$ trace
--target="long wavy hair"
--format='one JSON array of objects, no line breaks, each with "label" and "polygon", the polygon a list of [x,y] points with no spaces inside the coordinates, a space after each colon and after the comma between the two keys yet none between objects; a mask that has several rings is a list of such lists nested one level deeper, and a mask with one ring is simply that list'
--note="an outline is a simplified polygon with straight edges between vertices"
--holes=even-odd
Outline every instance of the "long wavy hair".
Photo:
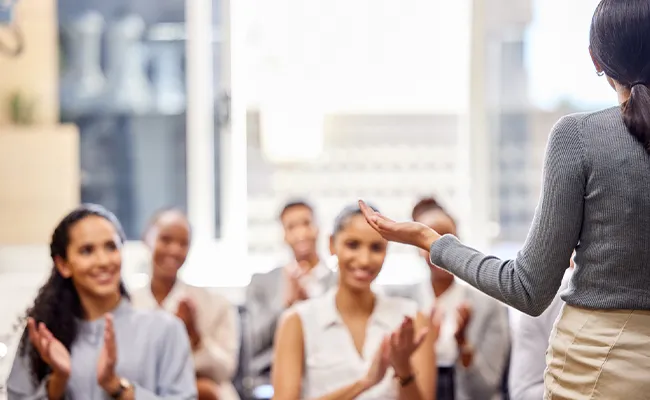
[{"label": "long wavy hair", "polygon": [[[69,351],[77,336],[78,328],[78,321],[84,317],[84,313],[78,293],[71,278],[62,277],[55,265],[46,283],[40,288],[33,305],[26,312],[23,321],[31,317],[38,323],[43,322],[52,333]],[[50,245],[50,254],[53,261],[58,257],[67,259],[67,250],[70,240],[70,229],[78,222],[90,216],[96,216],[101,217],[112,223],[118,233],[121,244],[125,241],[125,236],[121,225],[113,213],[98,205],[84,204],[75,209],[62,219],[53,232]],[[19,353],[21,357],[28,356],[32,376],[36,383],[40,382],[51,372],[49,367],[41,358],[35,347],[30,344],[26,329],[22,335],[20,342]],[[119,289],[123,297],[129,297],[123,282],[120,282]]]}]

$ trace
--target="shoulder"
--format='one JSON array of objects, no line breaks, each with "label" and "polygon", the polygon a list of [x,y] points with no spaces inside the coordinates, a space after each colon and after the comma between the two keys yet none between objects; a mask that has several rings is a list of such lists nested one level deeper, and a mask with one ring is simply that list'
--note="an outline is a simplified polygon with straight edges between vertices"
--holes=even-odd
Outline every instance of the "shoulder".
[{"label": "shoulder", "polygon": [[[619,106],[615,106],[597,111],[574,113],[563,116],[555,124],[549,138],[550,143],[556,142],[567,143],[578,143],[583,146],[584,136],[594,137],[593,135],[601,136],[601,131],[626,133],[627,131],[623,122],[621,111]],[[577,138],[582,140],[577,142]]]},{"label": "shoulder", "polygon": [[217,317],[220,316],[225,315],[230,312],[234,313],[235,307],[225,296],[213,290],[206,288],[188,285],[186,291],[187,295],[195,302],[198,312],[211,319],[210,315]]},{"label": "shoulder", "polygon": [[130,300],[132,305],[136,307],[142,307],[143,305],[148,303],[148,300],[153,297],[150,290],[149,285],[144,285],[146,286],[139,287],[133,290],[129,290],[129,294]]},{"label": "shoulder", "polygon": [[292,306],[284,312],[288,315],[294,313],[300,318],[304,318],[308,316],[316,316],[324,311],[324,307],[326,307],[327,301],[327,293],[321,296],[308,299],[297,303]]},{"label": "shoulder", "polygon": [[298,307],[293,307],[284,311],[281,316],[278,325],[278,334],[280,335],[284,332],[299,333],[302,335],[303,328],[303,324],[301,315],[299,311]]},{"label": "shoulder", "polygon": [[225,296],[210,289],[196,286],[187,285],[186,291],[189,296],[202,304],[209,305],[210,308],[217,306],[231,305],[229,301]]},{"label": "shoulder", "polygon": [[250,281],[249,286],[261,286],[265,285],[269,283],[269,281],[273,281],[281,278],[283,271],[283,267],[277,267],[267,272],[261,273],[257,273],[253,274]]},{"label": "shoulder", "polygon": [[185,332],[185,328],[182,322],[174,315],[162,309],[142,310],[131,307],[129,318],[129,322],[131,329],[135,329],[139,332],[145,333],[151,337],[155,337],[164,338],[170,336],[175,336],[180,333]]},{"label": "shoulder", "polygon": [[378,295],[381,300],[382,311],[388,315],[395,316],[401,318],[405,316],[410,316],[412,317],[418,315],[418,306],[417,302],[411,299],[402,297],[390,296],[379,294]]},{"label": "shoulder", "polygon": [[414,283],[416,284],[394,285],[387,285],[381,286],[380,290],[384,293],[389,296],[411,299],[415,298],[421,289],[420,287],[420,283]]}]

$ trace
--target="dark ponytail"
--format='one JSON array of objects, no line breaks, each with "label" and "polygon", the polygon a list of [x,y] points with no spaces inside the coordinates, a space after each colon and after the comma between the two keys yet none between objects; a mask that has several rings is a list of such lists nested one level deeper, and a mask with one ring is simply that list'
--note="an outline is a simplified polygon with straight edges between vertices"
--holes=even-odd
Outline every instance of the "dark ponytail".
[{"label": "dark ponytail", "polygon": [[592,18],[590,34],[590,49],[594,60],[607,76],[630,90],[630,98],[621,105],[623,120],[630,133],[643,145],[646,151],[650,154],[650,87],[650,19],[650,0],[601,0]]},{"label": "dark ponytail", "polygon": [[[33,306],[26,311],[25,319],[31,317],[37,322],[43,322],[57,339],[70,351],[71,347],[77,336],[78,320],[83,318],[84,314],[78,294],[71,279],[63,277],[54,266],[47,281],[40,289],[35,299]],[[51,239],[50,252],[53,261],[58,257],[65,259],[70,239],[69,234],[70,230],[75,224],[89,216],[98,216],[104,218],[113,224],[120,237],[120,241],[124,242],[125,237],[119,221],[112,213],[101,206],[95,205],[82,205],[64,217],[55,229]],[[42,381],[50,372],[49,366],[42,359],[34,347],[30,343],[26,330],[21,337],[19,352],[20,356],[28,356],[33,379],[38,383]],[[128,298],[126,289],[121,282],[120,287],[121,294]]]},{"label": "dark ponytail", "polygon": [[647,152],[650,153],[650,88],[643,84],[637,84],[631,87],[629,99],[622,105],[623,117],[624,122],[630,132],[644,147]]}]

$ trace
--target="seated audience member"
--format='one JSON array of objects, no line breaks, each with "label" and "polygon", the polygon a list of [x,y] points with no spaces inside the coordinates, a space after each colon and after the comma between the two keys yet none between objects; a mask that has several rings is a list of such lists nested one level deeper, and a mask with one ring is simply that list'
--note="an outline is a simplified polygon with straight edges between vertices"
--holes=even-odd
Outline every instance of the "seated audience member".
[{"label": "seated audience member", "polygon": [[69,213],[54,230],[49,250],[54,263],[50,277],[40,289],[32,307],[27,312],[27,325],[7,383],[8,400],[63,399],[103,400],[110,398],[123,400],[196,399],[197,395],[188,336],[181,322],[174,316],[158,311],[136,311],[131,305],[121,279],[123,232],[115,216],[99,205],[83,205]]},{"label": "seated audience member", "polygon": [[324,259],[319,256],[317,249],[318,230],[313,209],[310,205],[303,201],[294,201],[285,205],[280,214],[286,244],[291,248],[294,260],[284,267],[277,268],[267,273],[254,275],[246,291],[246,303],[249,331],[247,335],[251,357],[249,372],[256,386],[270,383],[270,376],[274,337],[277,322],[283,311],[300,301],[323,294],[335,283],[335,275],[326,265]]},{"label": "seated audience member", "polygon": [[238,364],[239,336],[236,310],[225,298],[203,288],[191,286],[181,281],[177,274],[186,261],[191,241],[191,229],[185,214],[175,209],[167,209],[156,214],[144,235],[145,242],[151,250],[152,260],[152,276],[150,284],[132,293],[132,300],[135,307],[145,309],[156,309],[161,308],[176,315],[184,324],[190,339],[194,361],[199,400],[235,400],[240,399],[231,382]]},{"label": "seated audience member", "polygon": [[[430,263],[427,251],[420,251],[430,269],[431,281],[416,286],[393,290],[393,294],[416,299],[425,311],[434,307],[445,313],[436,347],[438,370],[438,400],[488,400],[501,399],[503,382],[510,348],[509,326],[507,308],[499,302],[463,283],[457,281],[453,275]],[[456,235],[456,222],[434,198],[425,198],[418,202],[412,212],[412,219],[429,226],[437,231]]]},{"label": "seated audience member", "polygon": [[281,400],[307,399],[314,400],[374,399],[403,400],[435,399],[435,358],[429,353],[437,337],[436,320],[427,318],[417,312],[417,304],[411,300],[380,295],[373,292],[371,285],[381,270],[386,254],[387,242],[368,225],[357,205],[344,209],[337,218],[330,242],[330,252],[338,258],[338,285],[323,296],[300,303],[285,313],[276,334],[275,353],[273,361],[272,381],[275,392],[274,399]]},{"label": "seated audience member", "polygon": [[509,391],[512,400],[538,400],[544,397],[544,374],[546,367],[546,354],[549,344],[549,340],[556,320],[565,304],[560,295],[568,286],[573,270],[573,260],[571,260],[571,267],[567,270],[557,295],[549,307],[538,317],[534,317],[524,314],[519,317],[519,321],[514,331],[509,378]]}]

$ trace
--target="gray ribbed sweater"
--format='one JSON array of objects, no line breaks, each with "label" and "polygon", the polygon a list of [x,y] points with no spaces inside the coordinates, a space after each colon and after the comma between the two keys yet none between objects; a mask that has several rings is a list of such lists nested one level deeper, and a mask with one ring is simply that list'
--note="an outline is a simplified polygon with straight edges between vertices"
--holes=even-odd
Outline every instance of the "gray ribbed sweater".
[{"label": "gray ribbed sweater", "polygon": [[574,248],[576,252],[575,263],[576,267],[569,286],[560,296],[567,304],[590,309],[650,309],[650,158],[624,126],[619,106],[597,112],[576,114],[561,118],[552,130],[547,147],[543,171],[542,192],[527,239],[514,260],[501,260],[465,246],[451,235],[445,235],[432,245],[430,251],[431,262],[447,270],[489,295],[530,315],[539,315],[547,308],[556,294]]}]

